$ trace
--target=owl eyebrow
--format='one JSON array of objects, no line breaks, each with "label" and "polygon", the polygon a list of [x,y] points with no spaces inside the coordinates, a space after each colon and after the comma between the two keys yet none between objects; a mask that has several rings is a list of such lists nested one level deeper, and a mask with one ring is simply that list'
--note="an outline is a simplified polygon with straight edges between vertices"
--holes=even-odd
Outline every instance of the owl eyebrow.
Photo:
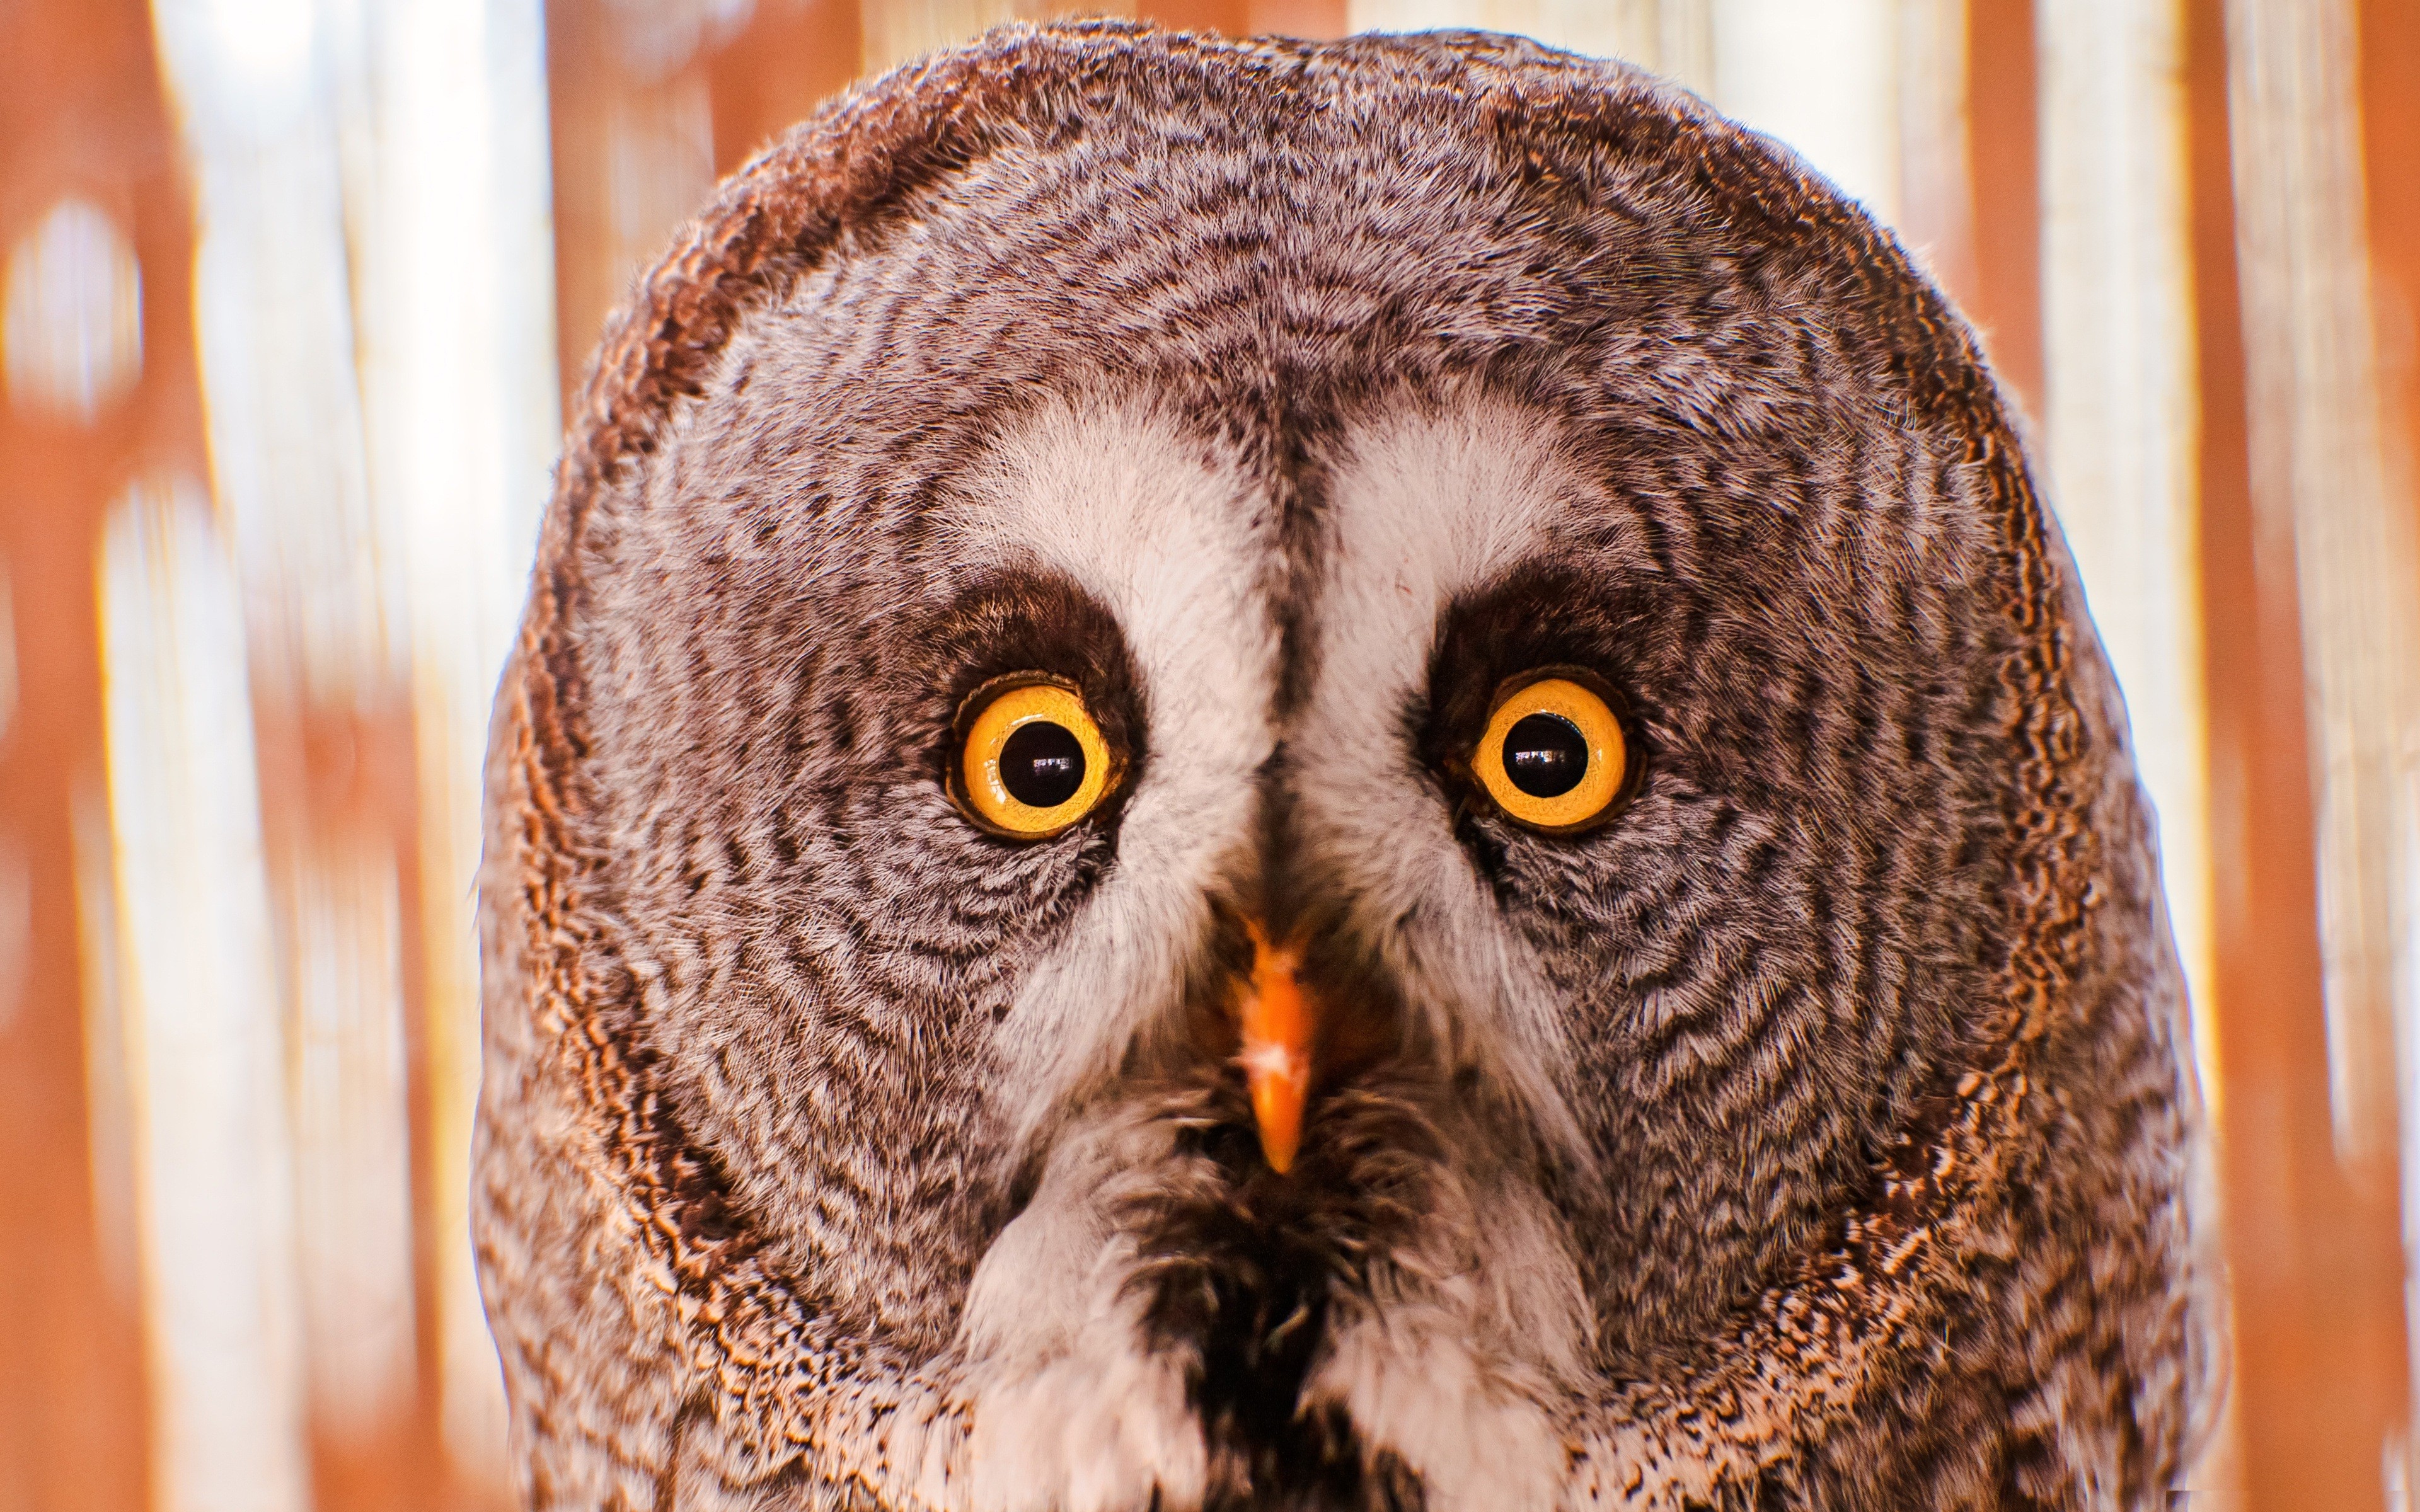
[{"label": "owl eyebrow", "polygon": [[939,609],[922,617],[910,631],[928,658],[949,673],[949,690],[955,697],[1003,672],[1031,670],[1052,671],[1080,683],[1132,683],[1137,673],[1125,635],[1110,609],[1064,575],[1039,569],[998,567],[985,570]]},{"label": "owl eyebrow", "polygon": [[1652,611],[1640,589],[1599,574],[1578,572],[1560,560],[1528,562],[1450,601],[1438,615],[1428,669],[1425,709],[1408,712],[1421,717],[1414,738],[1433,766],[1477,734],[1486,717],[1488,701],[1503,679],[1536,667],[1559,664],[1586,668],[1637,702],[1629,667],[1630,627]]},{"label": "owl eyebrow", "polygon": [[1079,585],[1061,574],[1041,569],[994,567],[974,578],[945,604],[914,621],[908,639],[938,702],[943,734],[969,695],[993,678],[1033,671],[1065,678],[1080,689],[1105,737],[1125,753],[1130,781],[1148,752],[1147,708],[1140,672],[1123,629],[1110,610]]}]

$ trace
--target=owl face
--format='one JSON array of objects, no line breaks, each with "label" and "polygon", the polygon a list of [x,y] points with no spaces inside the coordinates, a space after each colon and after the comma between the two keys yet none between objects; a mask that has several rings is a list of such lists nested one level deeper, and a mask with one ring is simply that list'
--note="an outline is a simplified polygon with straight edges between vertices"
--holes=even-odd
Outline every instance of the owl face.
[{"label": "owl face", "polygon": [[[646,1471],[696,1503],[1041,1507],[1654,1504],[1755,1484],[1821,1505],[1853,1479],[1918,1505],[2004,1481],[2026,1435],[2008,1403],[2090,1377],[2108,1411],[2062,1421],[2049,1463],[2150,1488],[2176,1459],[2185,1321],[2172,964],[2149,906],[2148,845],[2102,671],[1972,349],[1885,239],[1777,155],[1637,76],[1487,39],[1255,49],[1102,28],[1020,34],[828,116],[727,202],[750,275],[659,274],[655,329],[696,332],[601,387],[589,465],[575,452],[498,730],[482,1253],[536,1500]],[[812,256],[765,238],[786,200],[841,200],[866,142],[923,109],[975,135],[905,147],[862,212],[825,215]],[[2044,1346],[2036,1314],[2083,1285],[2106,1319]],[[2053,1149],[2024,1101],[2049,1085],[2082,1134]],[[2077,1221],[2127,1225],[2089,1284]]]}]

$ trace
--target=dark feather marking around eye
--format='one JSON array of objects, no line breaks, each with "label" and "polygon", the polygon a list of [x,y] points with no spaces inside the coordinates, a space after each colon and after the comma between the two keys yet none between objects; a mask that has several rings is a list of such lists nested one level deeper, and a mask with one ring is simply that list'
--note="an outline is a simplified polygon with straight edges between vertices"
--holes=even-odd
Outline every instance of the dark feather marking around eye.
[{"label": "dark feather marking around eye", "polygon": [[[1408,746],[1455,797],[1453,831],[1503,906],[1517,900],[1504,886],[1512,855],[1483,802],[1475,802],[1466,762],[1485,726],[1496,691],[1508,677],[1544,666],[1567,663],[1603,678],[1629,740],[1627,789],[1616,803],[1634,803],[1645,783],[1652,780],[1657,752],[1622,676],[1628,656],[1638,648],[1636,628],[1652,621],[1653,607],[1637,593],[1550,566],[1518,569],[1450,605],[1439,616],[1425,690],[1407,702],[1401,717]],[[1591,843],[1587,836],[1559,843]]]},{"label": "dark feather marking around eye", "polygon": [[[1114,616],[1076,584],[1051,574],[1005,567],[985,575],[940,605],[926,608],[891,639],[907,649],[899,699],[919,712],[893,721],[922,732],[904,741],[899,763],[929,786],[932,801],[954,809],[956,819],[923,830],[939,843],[975,848],[994,856],[979,872],[992,886],[1045,886],[1056,895],[1087,890],[1113,861],[1122,804],[1152,762],[1140,675]],[[988,835],[964,816],[965,794],[950,794],[958,781],[970,694],[993,679],[1030,671],[1074,685],[1116,764],[1116,784],[1085,817],[1056,840],[1037,842]],[[1020,860],[1000,865],[1013,851],[1026,853]]]},{"label": "dark feather marking around eye", "polygon": [[1507,846],[1493,824],[1482,820],[1478,814],[1471,813],[1465,816],[1459,827],[1459,836],[1469,852],[1499,907],[1517,903],[1521,896],[1509,874]]}]

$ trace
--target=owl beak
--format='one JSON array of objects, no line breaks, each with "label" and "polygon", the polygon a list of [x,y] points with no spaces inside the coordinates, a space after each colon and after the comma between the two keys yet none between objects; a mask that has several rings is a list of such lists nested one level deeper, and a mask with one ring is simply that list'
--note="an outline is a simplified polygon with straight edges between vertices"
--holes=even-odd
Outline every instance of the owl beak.
[{"label": "owl beak", "polygon": [[1280,1175],[1289,1169],[1297,1151],[1310,1077],[1308,1005],[1296,975],[1301,956],[1295,948],[1272,946],[1258,921],[1246,924],[1254,948],[1254,962],[1241,1013],[1242,1057],[1264,1159]]}]

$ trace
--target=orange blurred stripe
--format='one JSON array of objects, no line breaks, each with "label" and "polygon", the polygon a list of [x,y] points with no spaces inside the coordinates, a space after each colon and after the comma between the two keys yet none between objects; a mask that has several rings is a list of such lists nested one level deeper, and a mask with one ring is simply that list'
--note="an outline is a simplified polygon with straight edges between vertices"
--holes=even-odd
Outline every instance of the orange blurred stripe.
[{"label": "orange blurred stripe", "polygon": [[[0,545],[11,588],[18,683],[15,713],[0,741],[0,843],[19,848],[28,866],[33,909],[18,1003],[0,1037],[0,1483],[26,1506],[68,1512],[134,1512],[148,1503],[147,1404],[132,1255],[111,1252],[132,1236],[99,1212],[86,1085],[85,981],[80,953],[74,809],[99,801],[102,759],[95,550],[105,509],[135,475],[163,468],[199,476],[205,467],[190,303],[191,217],[154,54],[147,8],[139,0],[26,0],[0,10],[0,247],[13,246],[61,195],[76,194],[112,216],[141,267],[143,369],[134,388],[85,424],[0,402],[0,452],[8,456],[8,487],[0,493]],[[101,1171],[101,1189],[117,1187],[127,1173]]]}]

